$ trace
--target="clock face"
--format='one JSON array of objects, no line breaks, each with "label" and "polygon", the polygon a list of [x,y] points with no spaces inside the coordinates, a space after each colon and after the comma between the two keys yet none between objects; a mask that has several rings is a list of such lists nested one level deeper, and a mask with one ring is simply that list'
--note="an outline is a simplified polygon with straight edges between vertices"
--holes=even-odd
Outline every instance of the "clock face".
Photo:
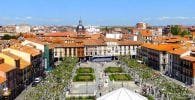
[{"label": "clock face", "polygon": [[79,26],[79,29],[82,29],[82,26]]}]

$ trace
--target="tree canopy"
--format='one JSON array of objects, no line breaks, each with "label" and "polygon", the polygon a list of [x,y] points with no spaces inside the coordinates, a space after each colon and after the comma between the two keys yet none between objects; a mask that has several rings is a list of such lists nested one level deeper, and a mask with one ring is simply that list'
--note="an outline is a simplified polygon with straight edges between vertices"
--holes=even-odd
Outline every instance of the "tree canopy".
[{"label": "tree canopy", "polygon": [[190,35],[190,32],[187,30],[183,30],[182,32],[182,29],[177,25],[175,25],[171,27],[171,33],[174,35],[178,35],[182,36],[182,37],[186,35]]},{"label": "tree canopy", "polygon": [[12,36],[8,34],[6,34],[1,38],[4,40],[15,39],[16,37],[17,36]]},{"label": "tree canopy", "polygon": [[173,26],[171,28],[171,33],[174,35],[179,35],[181,32],[181,28],[177,25]]}]

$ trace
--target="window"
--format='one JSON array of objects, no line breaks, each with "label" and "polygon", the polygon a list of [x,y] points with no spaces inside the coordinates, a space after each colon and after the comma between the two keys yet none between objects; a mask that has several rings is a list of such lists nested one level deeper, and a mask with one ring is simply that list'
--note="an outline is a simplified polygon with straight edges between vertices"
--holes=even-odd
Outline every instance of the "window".
[{"label": "window", "polygon": [[65,57],[67,54],[67,50],[68,49],[64,48]]},{"label": "window", "polygon": [[133,45],[133,50],[135,50],[135,47]]},{"label": "window", "polygon": [[69,56],[71,56],[72,55],[71,48],[69,48]]},{"label": "window", "polygon": [[75,57],[76,55],[76,49],[75,47],[73,51],[74,55]]},{"label": "window", "polygon": [[112,51],[114,51],[114,47],[112,47]]},{"label": "window", "polygon": [[163,63],[165,63],[165,59],[163,59]]},{"label": "window", "polygon": [[62,57],[62,52],[60,50],[60,57]]}]

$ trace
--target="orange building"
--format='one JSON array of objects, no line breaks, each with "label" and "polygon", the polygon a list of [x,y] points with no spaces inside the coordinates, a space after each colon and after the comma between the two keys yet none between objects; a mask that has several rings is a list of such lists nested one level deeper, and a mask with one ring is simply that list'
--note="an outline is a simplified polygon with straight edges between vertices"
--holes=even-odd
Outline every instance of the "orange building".
[{"label": "orange building", "polygon": [[169,51],[170,56],[169,54],[170,62],[169,60],[170,64],[169,62],[170,68],[170,73],[171,77],[180,81],[186,84],[187,85],[193,85],[195,82],[195,60],[194,51],[189,48],[185,47],[183,47],[181,48]]},{"label": "orange building", "polygon": [[175,49],[180,48],[180,45],[178,44],[157,44],[145,43],[137,50],[138,54],[137,54],[139,59],[143,60],[146,64],[154,69],[161,71],[163,73],[167,73],[169,69],[168,62],[169,64],[169,60],[168,51]]}]

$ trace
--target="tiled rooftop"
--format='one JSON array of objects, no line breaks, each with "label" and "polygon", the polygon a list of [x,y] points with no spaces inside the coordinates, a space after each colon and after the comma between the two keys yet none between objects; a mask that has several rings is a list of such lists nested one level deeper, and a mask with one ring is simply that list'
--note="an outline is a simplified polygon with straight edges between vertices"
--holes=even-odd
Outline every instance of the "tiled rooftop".
[{"label": "tiled rooftop", "polygon": [[11,71],[16,68],[16,67],[8,65],[8,64],[3,63],[1,64],[0,65],[0,71],[5,72],[5,73]]},{"label": "tiled rooftop", "polygon": [[191,56],[185,56],[180,58],[191,62],[195,62],[195,57]]},{"label": "tiled rooftop", "polygon": [[0,84],[4,83],[6,80],[7,79],[0,76]]}]

